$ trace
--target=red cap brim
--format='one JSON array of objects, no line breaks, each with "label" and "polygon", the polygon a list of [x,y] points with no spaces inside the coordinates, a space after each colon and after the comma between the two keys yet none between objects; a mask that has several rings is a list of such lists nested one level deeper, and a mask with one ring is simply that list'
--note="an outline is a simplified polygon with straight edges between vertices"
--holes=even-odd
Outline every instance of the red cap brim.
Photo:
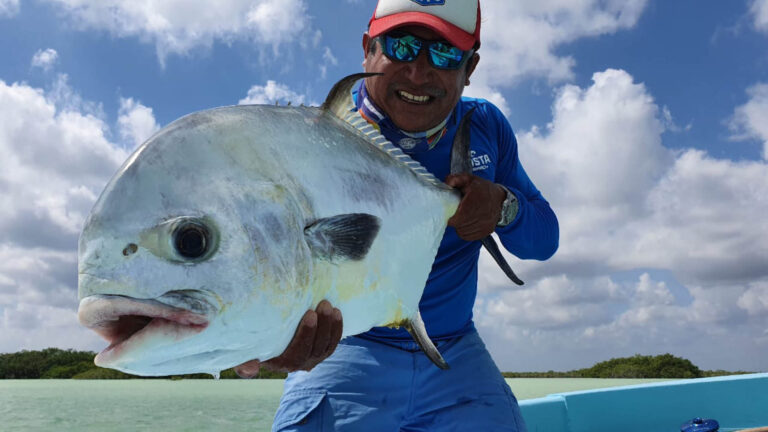
[{"label": "red cap brim", "polygon": [[432,15],[421,12],[403,12],[376,19],[372,18],[369,24],[369,36],[376,37],[397,27],[412,25],[423,26],[429,28],[439,34],[454,46],[462,50],[469,50],[475,45],[476,39],[475,35],[469,33],[454,25],[449,23],[442,19]]}]

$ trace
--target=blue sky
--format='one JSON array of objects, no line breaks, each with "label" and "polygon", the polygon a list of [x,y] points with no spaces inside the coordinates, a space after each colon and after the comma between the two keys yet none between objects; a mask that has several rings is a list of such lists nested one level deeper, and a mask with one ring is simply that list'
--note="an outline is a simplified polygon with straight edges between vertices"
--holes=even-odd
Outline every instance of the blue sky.
[{"label": "blue sky", "polygon": [[[670,0],[583,1],[485,0],[480,65],[465,94],[490,99],[504,110],[519,138],[521,158],[528,172],[558,213],[562,227],[561,249],[552,260],[542,263],[509,259],[528,284],[523,290],[509,287],[485,255],[481,259],[480,291],[475,311],[478,326],[502,370],[568,370],[615,356],[672,352],[708,369],[768,370],[768,165],[768,0],[718,1]],[[376,1],[221,0],[214,11],[203,1],[0,0],[0,208],[0,353],[51,346],[99,349],[105,344],[76,323],[76,239],[85,216],[107,180],[134,147],[159,128],[189,112],[236,103],[321,102],[336,79],[362,69],[361,37]]]}]

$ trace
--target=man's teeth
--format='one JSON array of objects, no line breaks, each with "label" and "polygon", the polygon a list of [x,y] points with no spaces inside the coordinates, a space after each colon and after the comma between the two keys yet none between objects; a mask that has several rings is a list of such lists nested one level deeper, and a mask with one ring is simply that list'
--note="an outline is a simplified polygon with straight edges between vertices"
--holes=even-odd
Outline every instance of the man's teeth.
[{"label": "man's teeth", "polygon": [[430,97],[428,96],[417,96],[404,91],[399,91],[398,94],[403,98],[409,101],[420,103],[425,103],[429,101]]}]

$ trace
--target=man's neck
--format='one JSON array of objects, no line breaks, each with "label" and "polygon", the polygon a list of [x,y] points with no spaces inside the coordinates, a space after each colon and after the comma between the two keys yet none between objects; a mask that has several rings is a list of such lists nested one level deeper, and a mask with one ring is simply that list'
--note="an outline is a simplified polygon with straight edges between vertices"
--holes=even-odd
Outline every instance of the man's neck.
[{"label": "man's neck", "polygon": [[384,113],[370,97],[366,89],[364,80],[360,87],[357,99],[357,108],[361,115],[370,123],[379,129],[384,136],[407,153],[421,153],[432,149],[444,134],[450,115],[437,125],[424,132],[408,132],[401,129]]}]

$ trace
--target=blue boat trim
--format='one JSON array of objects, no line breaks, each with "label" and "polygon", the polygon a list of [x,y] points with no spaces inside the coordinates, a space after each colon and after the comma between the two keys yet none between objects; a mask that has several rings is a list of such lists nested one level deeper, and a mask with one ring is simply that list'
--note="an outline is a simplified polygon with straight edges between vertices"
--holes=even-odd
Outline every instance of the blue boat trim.
[{"label": "blue boat trim", "polygon": [[521,412],[527,423],[529,432],[584,432],[679,431],[682,425],[697,417],[718,420],[721,432],[768,426],[768,373],[755,374],[683,380],[554,394],[541,398],[520,401]]}]

